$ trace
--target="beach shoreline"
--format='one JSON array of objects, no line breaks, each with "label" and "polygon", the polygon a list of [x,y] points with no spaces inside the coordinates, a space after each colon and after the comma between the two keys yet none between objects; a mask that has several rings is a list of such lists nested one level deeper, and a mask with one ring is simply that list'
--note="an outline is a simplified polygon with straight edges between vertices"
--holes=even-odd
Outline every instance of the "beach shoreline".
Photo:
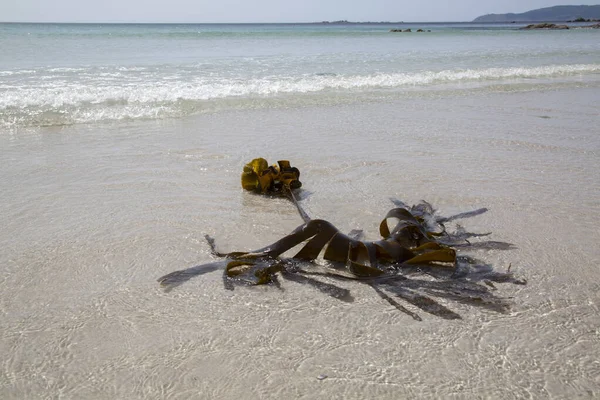
[{"label": "beach shoreline", "polygon": [[[492,397],[594,398],[600,395],[598,357],[600,301],[598,282],[600,203],[600,139],[598,135],[600,97],[596,88],[568,88],[550,90],[415,97],[390,101],[281,109],[235,110],[176,119],[76,125],[35,129],[25,134],[0,134],[2,164],[0,220],[6,225],[0,234],[0,264],[4,266],[0,304],[3,323],[0,350],[3,354],[0,388],[4,398],[64,397],[69,398],[403,398]],[[281,290],[274,287],[223,289],[219,267],[165,293],[155,279],[175,270],[216,262],[202,236],[210,233],[224,251],[255,249],[281,237],[301,223],[293,206],[282,200],[265,201],[238,188],[242,165],[258,156],[271,160],[288,159],[302,171],[303,203],[311,217],[328,219],[343,231],[360,228],[373,239],[379,222],[391,205],[388,197],[397,197],[411,204],[426,199],[446,214],[486,207],[491,211],[463,223],[470,231],[493,231],[492,239],[515,243],[516,250],[491,252],[477,254],[502,272],[507,266],[530,283],[526,286],[498,285],[498,294],[513,299],[510,313],[501,314],[452,302],[443,303],[463,317],[451,322],[424,313],[420,323],[394,309],[363,284],[346,283],[355,301],[345,303],[284,279]]]}]

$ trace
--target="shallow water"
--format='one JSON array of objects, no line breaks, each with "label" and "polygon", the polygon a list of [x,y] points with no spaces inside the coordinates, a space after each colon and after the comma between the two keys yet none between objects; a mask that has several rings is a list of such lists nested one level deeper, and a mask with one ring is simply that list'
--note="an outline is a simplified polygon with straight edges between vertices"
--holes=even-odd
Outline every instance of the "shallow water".
[{"label": "shallow water", "polygon": [[[0,390],[3,398],[406,398],[490,397],[495,398],[594,398],[600,396],[599,264],[600,181],[599,88],[572,87],[528,90],[462,91],[408,95],[402,99],[347,104],[232,111],[176,119],[93,124],[12,130],[0,134],[0,220],[4,226],[0,234],[0,312],[2,316]],[[507,266],[530,283],[526,286],[498,284],[498,295],[513,298],[508,315],[452,302],[442,302],[463,317],[451,322],[420,312],[424,322],[417,322],[384,302],[368,286],[344,281],[355,302],[342,302],[302,285],[282,279],[282,287],[239,288],[232,292],[223,289],[219,261],[211,256],[202,235],[211,234],[222,251],[253,249],[282,237],[302,222],[289,202],[252,196],[238,188],[242,164],[259,155],[272,161],[288,159],[301,170],[306,195],[302,201],[311,216],[328,219],[343,231],[364,228],[368,238],[376,238],[378,223],[391,206],[390,196],[412,203],[427,199],[446,215],[487,206],[490,212],[463,222],[470,231],[493,231],[492,239],[516,243],[516,250],[483,252],[476,254],[502,272]],[[166,293],[155,279],[174,270],[215,262],[203,274]]]}]

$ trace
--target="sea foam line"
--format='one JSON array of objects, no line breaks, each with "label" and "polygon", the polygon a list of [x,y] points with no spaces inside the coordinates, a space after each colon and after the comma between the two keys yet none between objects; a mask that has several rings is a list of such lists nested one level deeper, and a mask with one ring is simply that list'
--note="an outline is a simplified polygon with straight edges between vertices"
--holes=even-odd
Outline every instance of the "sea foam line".
[{"label": "sea foam line", "polygon": [[208,78],[200,76],[197,70],[173,76],[171,71],[166,75],[160,71],[152,74],[120,76],[117,70],[109,80],[106,74],[79,74],[68,80],[63,77],[54,81],[46,75],[28,80],[26,85],[7,82],[0,85],[0,125],[53,123],[46,119],[68,120],[72,123],[128,118],[158,118],[191,114],[198,110],[190,102],[235,98],[276,98],[280,95],[324,92],[329,91],[367,91],[408,87],[427,87],[438,84],[469,82],[489,82],[494,83],[522,79],[546,78],[600,73],[600,64],[578,64],[574,65],[556,65],[526,68],[495,68],[460,70],[426,71],[411,73],[387,73],[364,75],[344,75],[318,74],[295,76],[273,76],[252,79],[234,78]]},{"label": "sea foam line", "polygon": [[433,71],[425,71],[414,73],[395,73],[364,75],[332,75],[276,76],[257,79],[246,79],[206,78],[183,74],[179,79],[164,80],[160,73],[142,79],[130,77],[121,79],[103,80],[106,74],[87,75],[71,81],[62,80],[54,85],[46,79],[40,79],[39,86],[28,82],[27,86],[3,86],[3,90],[0,94],[0,108],[16,107],[45,106],[53,108],[68,105],[123,102],[142,103],[171,102],[182,100],[206,100],[210,99],[243,96],[269,96],[288,93],[307,93],[333,89],[336,90],[389,88],[461,82],[490,81],[525,78],[539,78],[600,72],[600,64],[580,64],[578,65],[561,65],[526,68],[499,68]]}]

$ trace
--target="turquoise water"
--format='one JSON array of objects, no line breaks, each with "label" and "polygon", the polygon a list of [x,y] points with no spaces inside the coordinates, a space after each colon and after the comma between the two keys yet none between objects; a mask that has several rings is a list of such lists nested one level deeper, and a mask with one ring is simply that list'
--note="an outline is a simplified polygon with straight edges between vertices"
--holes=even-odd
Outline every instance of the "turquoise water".
[{"label": "turquoise water", "polygon": [[[437,90],[459,90],[463,88],[518,90],[535,85],[574,84],[586,86],[597,84],[600,73],[600,30],[584,29],[565,31],[517,31],[518,24],[265,24],[209,25],[1,24],[0,29],[0,127],[45,126],[120,120],[169,118],[234,109],[332,104],[398,97]],[[413,29],[413,33],[390,33],[391,28]],[[414,32],[420,28],[432,31],[420,33]]]}]

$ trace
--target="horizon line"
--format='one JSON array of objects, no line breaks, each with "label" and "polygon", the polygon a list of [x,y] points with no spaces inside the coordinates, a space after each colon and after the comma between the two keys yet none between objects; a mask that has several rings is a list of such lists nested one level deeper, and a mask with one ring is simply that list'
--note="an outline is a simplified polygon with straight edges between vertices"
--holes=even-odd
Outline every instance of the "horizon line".
[{"label": "horizon line", "polygon": [[[330,21],[325,20],[321,21],[295,21],[287,22],[283,21],[279,22],[136,22],[132,21],[128,22],[118,21],[94,21],[75,22],[59,21],[0,21],[0,24],[79,24],[83,25],[102,24],[122,25],[127,24],[154,25],[185,24],[194,25],[194,24],[215,25],[238,24],[236,25],[269,24],[313,24],[332,25],[355,24],[399,24],[454,23],[472,23],[474,20],[468,21],[451,20],[441,21],[352,21],[340,20]],[[481,22],[484,23],[499,23],[497,22]]]}]

